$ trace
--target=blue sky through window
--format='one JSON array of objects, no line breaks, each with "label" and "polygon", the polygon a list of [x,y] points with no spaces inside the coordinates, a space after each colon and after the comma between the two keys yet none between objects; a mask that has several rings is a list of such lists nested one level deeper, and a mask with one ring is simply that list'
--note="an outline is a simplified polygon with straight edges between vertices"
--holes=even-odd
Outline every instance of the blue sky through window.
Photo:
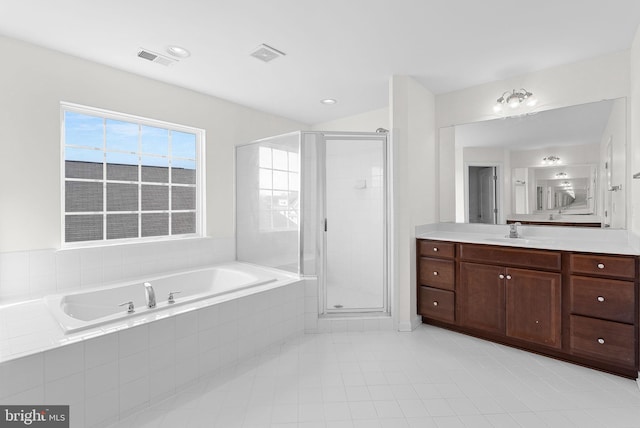
[{"label": "blue sky through window", "polygon": [[[65,128],[65,160],[103,163],[105,159],[105,153],[102,149],[106,149],[106,162],[112,164],[136,165],[165,167],[169,167],[169,157],[173,157],[171,163],[173,167],[196,170],[196,135],[194,134],[112,119],[107,119],[66,110],[64,114]],[[171,141],[171,153],[169,153],[169,141]]]}]

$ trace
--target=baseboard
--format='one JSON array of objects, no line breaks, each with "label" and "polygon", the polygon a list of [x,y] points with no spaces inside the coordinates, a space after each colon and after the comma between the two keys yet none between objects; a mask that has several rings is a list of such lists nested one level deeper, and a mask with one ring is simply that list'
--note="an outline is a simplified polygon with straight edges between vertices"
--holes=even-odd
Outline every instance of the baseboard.
[{"label": "baseboard", "polygon": [[416,329],[422,322],[421,316],[417,315],[416,316],[412,318],[410,322],[400,322],[398,325],[398,331],[403,332],[410,332]]}]

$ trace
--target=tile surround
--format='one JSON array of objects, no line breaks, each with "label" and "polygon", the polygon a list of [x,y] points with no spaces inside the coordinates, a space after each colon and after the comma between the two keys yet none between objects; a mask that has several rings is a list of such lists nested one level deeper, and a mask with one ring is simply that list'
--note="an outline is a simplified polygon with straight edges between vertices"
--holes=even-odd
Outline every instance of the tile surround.
[{"label": "tile surround", "polygon": [[0,253],[0,304],[40,297],[45,295],[104,285],[125,279],[153,273],[154,274],[209,265],[234,260],[235,256],[235,244],[233,239],[194,238],[194,239],[138,244],[129,244],[104,247],[56,250],[52,249]]}]

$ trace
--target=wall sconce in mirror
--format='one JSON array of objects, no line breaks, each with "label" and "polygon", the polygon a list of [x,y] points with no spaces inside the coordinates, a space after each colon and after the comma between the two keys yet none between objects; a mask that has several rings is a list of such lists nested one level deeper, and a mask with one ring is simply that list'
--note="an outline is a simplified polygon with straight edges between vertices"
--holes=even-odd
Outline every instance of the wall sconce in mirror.
[{"label": "wall sconce in mirror", "polygon": [[515,182],[516,185],[525,185],[526,183],[526,181],[524,180],[516,179]]},{"label": "wall sconce in mirror", "polygon": [[565,172],[558,172],[560,173],[556,173],[555,176],[557,178],[567,178],[568,176],[569,175]]},{"label": "wall sconce in mirror", "polygon": [[633,179],[640,179],[640,172],[633,174]]},{"label": "wall sconce in mirror", "polygon": [[503,111],[505,105],[515,110],[523,104],[523,103],[531,108],[537,104],[537,100],[532,93],[523,88],[519,90],[505,91],[502,96],[497,99],[496,103],[493,108],[494,112],[498,113]]},{"label": "wall sconce in mirror", "polygon": [[555,165],[560,164],[560,158],[557,156],[552,155],[550,156],[544,157],[542,163],[545,165]]}]

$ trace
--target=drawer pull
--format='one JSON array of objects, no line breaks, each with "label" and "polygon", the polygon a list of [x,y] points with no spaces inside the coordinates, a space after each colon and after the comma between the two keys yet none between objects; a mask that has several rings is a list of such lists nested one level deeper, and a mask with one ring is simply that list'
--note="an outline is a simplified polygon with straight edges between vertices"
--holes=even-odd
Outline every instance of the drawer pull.
[{"label": "drawer pull", "polygon": [[436,307],[438,306],[438,301],[433,301],[433,306],[437,306]]},{"label": "drawer pull", "polygon": [[433,274],[434,276],[438,276],[440,274],[436,271],[434,271]]},{"label": "drawer pull", "polygon": [[602,338],[598,338],[597,340],[599,344],[604,344],[605,342],[606,341]]},{"label": "drawer pull", "polygon": [[506,279],[509,280],[513,279],[512,278],[511,275],[506,275]]},{"label": "drawer pull", "polygon": [[502,274],[499,274],[499,279],[503,279],[506,277]]},{"label": "drawer pull", "polygon": [[436,252],[440,251],[439,250],[437,247],[433,247],[433,251]]},{"label": "drawer pull", "polygon": [[605,267],[606,266],[602,263],[598,263],[597,265],[598,269],[604,269]]},{"label": "drawer pull", "polygon": [[605,301],[605,297],[601,296],[598,296],[597,299],[598,302],[603,302]]}]

